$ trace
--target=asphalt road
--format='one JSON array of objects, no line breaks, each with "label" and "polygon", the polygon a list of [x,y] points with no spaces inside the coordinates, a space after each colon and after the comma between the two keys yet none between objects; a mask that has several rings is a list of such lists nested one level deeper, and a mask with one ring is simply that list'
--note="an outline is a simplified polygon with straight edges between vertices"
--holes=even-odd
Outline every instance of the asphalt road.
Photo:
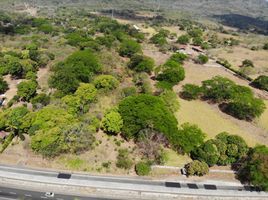
[{"label": "asphalt road", "polygon": [[[158,181],[136,177],[103,176],[97,176],[85,174],[69,173],[62,173],[55,171],[50,171],[31,169],[13,166],[0,165],[0,178],[30,182],[33,184],[34,182],[48,185],[67,186],[75,186],[123,191],[139,192],[140,194],[144,193],[161,194],[191,195],[200,196],[214,196],[223,197],[221,196],[241,197],[245,196],[250,197],[259,197],[263,199],[268,199],[268,193],[260,191],[256,188],[248,186],[244,186],[237,184],[232,186],[232,183],[212,182],[207,181],[205,182],[190,182],[184,181],[176,182],[172,182],[158,180]],[[42,187],[40,190],[42,192],[20,189],[21,187],[18,185],[17,189],[9,188],[4,188],[8,186],[2,185],[4,187],[0,188],[0,200],[2,196],[9,199],[47,199],[60,200],[95,199],[106,200],[105,198],[83,197],[68,195],[68,192],[64,193],[66,195],[58,194],[56,189],[55,196],[52,198],[45,197],[45,192]],[[49,193],[53,191],[45,191]]]},{"label": "asphalt road", "polygon": [[39,200],[41,199],[46,200],[44,199],[51,200],[113,200],[111,199],[100,198],[92,197],[87,197],[75,196],[67,195],[55,194],[53,198],[46,197],[44,192],[39,192],[26,190],[10,188],[0,187],[0,200],[5,199],[14,199],[33,200]]}]

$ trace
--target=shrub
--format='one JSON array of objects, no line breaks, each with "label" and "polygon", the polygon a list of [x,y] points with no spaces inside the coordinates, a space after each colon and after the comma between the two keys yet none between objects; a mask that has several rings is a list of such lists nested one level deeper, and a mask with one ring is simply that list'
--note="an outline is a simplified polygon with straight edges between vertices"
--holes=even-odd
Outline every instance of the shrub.
[{"label": "shrub", "polygon": [[177,43],[181,44],[185,44],[185,45],[189,43],[190,41],[190,36],[186,34],[187,35],[181,35],[179,38],[178,36]]},{"label": "shrub", "polygon": [[247,59],[243,61],[241,67],[250,67],[254,68],[254,65],[252,61]]},{"label": "shrub", "polygon": [[80,83],[79,87],[78,88],[75,93],[75,97],[76,95],[80,100],[83,106],[84,105],[91,103],[95,101],[97,96],[97,90],[94,86],[93,84],[84,83]]},{"label": "shrub", "polygon": [[252,85],[257,88],[268,91],[268,76],[262,75],[261,75],[252,82]]},{"label": "shrub", "polygon": [[7,82],[2,78],[4,77],[0,77],[0,93],[4,93],[8,90],[8,86]]},{"label": "shrub", "polygon": [[129,68],[137,72],[143,72],[150,73],[153,69],[155,65],[154,60],[152,58],[141,55],[136,55],[132,56],[128,65]]},{"label": "shrub", "polygon": [[198,56],[198,58],[196,62],[200,64],[206,64],[207,63],[209,59],[208,56],[201,54]]},{"label": "shrub", "polygon": [[125,39],[122,43],[119,50],[119,54],[122,56],[131,57],[135,54],[141,52],[141,48],[140,44],[135,41],[131,39]]},{"label": "shrub", "polygon": [[263,47],[264,50],[268,50],[268,43],[265,43]]},{"label": "shrub", "polygon": [[151,167],[149,163],[145,162],[140,162],[135,165],[135,170],[137,174],[137,175],[141,176],[145,176],[149,175],[150,171],[151,171]]},{"label": "shrub", "polygon": [[202,93],[202,88],[196,85],[192,84],[187,84],[183,86],[183,89],[181,95],[182,97],[188,100],[195,100],[199,98]]},{"label": "shrub", "polygon": [[166,43],[167,45],[167,41],[166,39],[169,33],[167,30],[163,30],[163,29],[161,30],[156,34],[153,36],[152,37],[150,40],[152,43],[157,45],[161,47],[165,45]]},{"label": "shrub", "polygon": [[205,162],[201,161],[195,160],[191,162],[186,165],[185,168],[188,176],[203,176],[207,174],[208,174],[209,170],[209,167]]},{"label": "shrub", "polygon": [[123,121],[121,115],[116,111],[111,111],[107,113],[106,113],[103,119],[102,120],[102,127],[105,132],[113,134],[118,134],[121,130],[123,126]]},{"label": "shrub", "polygon": [[32,98],[36,95],[37,83],[33,81],[24,81],[20,83],[19,83],[17,87],[18,89],[17,93],[19,97],[21,97],[22,100],[25,101],[29,102],[31,98]]},{"label": "shrub", "polygon": [[203,44],[203,39],[200,37],[194,37],[193,40],[193,45],[200,46]]},{"label": "shrub", "polygon": [[107,91],[110,90],[112,90],[118,87],[119,83],[119,82],[114,76],[110,75],[99,75],[101,76],[97,76],[94,80],[94,84],[97,89],[103,89]]},{"label": "shrub", "polygon": [[132,167],[133,163],[131,159],[128,157],[130,157],[129,155],[129,151],[126,149],[119,149],[117,159],[116,165],[119,169],[120,168],[128,170]]}]

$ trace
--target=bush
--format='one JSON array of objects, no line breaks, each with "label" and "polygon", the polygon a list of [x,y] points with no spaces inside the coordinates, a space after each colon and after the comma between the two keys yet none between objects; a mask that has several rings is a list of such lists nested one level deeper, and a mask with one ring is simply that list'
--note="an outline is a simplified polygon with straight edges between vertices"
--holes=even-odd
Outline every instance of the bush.
[{"label": "bush", "polygon": [[250,67],[254,68],[254,65],[252,61],[247,59],[243,61],[241,67]]},{"label": "bush", "polygon": [[202,93],[202,88],[196,85],[192,84],[187,84],[183,86],[183,89],[181,95],[182,97],[188,100],[195,100],[199,98]]},{"label": "bush", "polygon": [[141,48],[140,44],[135,41],[131,39],[127,39],[123,41],[120,47],[119,52],[120,56],[132,57],[135,54],[141,52]]},{"label": "bush", "polygon": [[196,62],[200,64],[206,64],[207,63],[209,59],[208,56],[201,54],[198,56],[198,58]]},{"label": "bush", "polygon": [[20,98],[24,101],[25,101],[29,102],[31,98],[32,98],[36,95],[37,83],[33,81],[24,81],[20,83],[19,83],[17,87],[18,89],[17,93]]},{"label": "bush", "polygon": [[153,69],[155,65],[154,60],[152,58],[141,55],[136,55],[132,56],[128,65],[129,68],[137,72],[143,72],[150,73]]},{"label": "bush", "polygon": [[159,132],[164,134],[168,138],[170,143],[174,144],[178,141],[175,140],[178,135],[177,121],[173,114],[169,110],[165,105],[163,101],[158,97],[143,94],[143,95],[134,96],[130,96],[122,100],[119,105],[119,113],[121,114],[123,121],[122,135],[126,138],[129,139],[133,138],[137,138],[139,132],[144,129],[150,127]]},{"label": "bush", "polygon": [[208,174],[209,170],[209,167],[205,162],[196,160],[189,163],[185,166],[186,171],[188,176],[203,176],[207,174]]},{"label": "bush", "polygon": [[190,41],[190,36],[188,35],[181,35],[179,38],[178,36],[177,43],[181,44],[185,44],[185,45],[189,43]]},{"label": "bush", "polygon": [[180,64],[184,64],[183,63],[188,57],[188,56],[182,53],[176,53],[172,55],[169,59],[169,60],[174,61]]},{"label": "bush", "polygon": [[149,175],[150,171],[151,171],[151,167],[149,163],[145,162],[140,162],[135,165],[135,170],[137,174],[137,175],[141,176],[145,176]]},{"label": "bush", "polygon": [[133,161],[128,157],[130,157],[129,155],[129,151],[126,149],[119,149],[117,159],[116,165],[119,169],[120,168],[128,170],[132,167],[133,163]]},{"label": "bush", "polygon": [[123,98],[137,94],[137,90],[136,87],[127,87],[122,89],[122,94]]},{"label": "bush", "polygon": [[83,106],[84,105],[91,103],[95,101],[97,96],[97,90],[94,86],[93,84],[84,83],[80,83],[79,87],[78,88],[75,93],[75,97],[76,95],[80,100]]},{"label": "bush", "polygon": [[113,134],[119,134],[123,126],[123,121],[121,115],[116,111],[111,111],[107,113],[106,113],[103,119],[102,120],[102,127],[105,132]]},{"label": "bush", "polygon": [[257,146],[251,150],[248,155],[248,156],[242,165],[238,172],[238,177],[242,182],[251,184],[263,190],[268,191],[268,172],[267,168],[268,164],[268,148],[265,146]]},{"label": "bush", "polygon": [[252,85],[257,88],[268,91],[268,76],[262,75],[261,75],[252,82]]},{"label": "bush", "polygon": [[8,90],[8,86],[7,82],[2,78],[4,77],[0,77],[0,93],[4,93]]},{"label": "bush", "polygon": [[94,80],[94,84],[97,89],[102,89],[108,91],[108,90],[112,90],[118,87],[119,83],[119,82],[114,76],[110,75],[99,75],[101,76],[97,76]]}]

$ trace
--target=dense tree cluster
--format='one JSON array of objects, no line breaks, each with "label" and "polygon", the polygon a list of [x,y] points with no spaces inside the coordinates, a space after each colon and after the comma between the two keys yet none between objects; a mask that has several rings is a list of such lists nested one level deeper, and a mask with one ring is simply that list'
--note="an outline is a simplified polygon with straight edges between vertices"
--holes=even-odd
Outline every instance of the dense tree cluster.
[{"label": "dense tree cluster", "polygon": [[237,118],[247,120],[251,120],[255,118],[260,116],[264,111],[266,107],[262,99],[256,98],[253,93],[251,89],[247,87],[238,85],[229,79],[223,77],[217,76],[213,78],[202,82],[202,88],[194,85],[186,85],[183,87],[182,96],[184,96],[188,99],[195,99],[202,95],[203,98],[219,104],[223,111]]},{"label": "dense tree cluster", "polygon": [[80,82],[82,82],[87,83],[91,81],[93,75],[98,73],[101,71],[101,67],[98,58],[89,50],[85,50],[83,51],[78,51],[69,56],[64,62],[61,62],[54,66],[52,70],[54,72],[49,81],[50,86],[57,89],[65,94],[67,94],[75,92],[78,87]]},{"label": "dense tree cluster", "polygon": [[204,161],[206,163],[210,166],[216,165],[225,165],[232,164],[238,161],[245,156],[246,156],[248,149],[248,147],[244,140],[239,136],[235,135],[230,135],[227,133],[219,133],[221,134],[217,135],[215,139],[212,139],[207,141],[197,148],[192,151],[191,154],[192,158],[196,160]]},{"label": "dense tree cluster", "polygon": [[255,148],[251,149],[247,157],[242,164],[238,172],[238,177],[241,181],[246,182],[258,187],[263,190],[268,191],[268,174],[267,170],[268,160],[268,148],[265,146],[256,146]]}]

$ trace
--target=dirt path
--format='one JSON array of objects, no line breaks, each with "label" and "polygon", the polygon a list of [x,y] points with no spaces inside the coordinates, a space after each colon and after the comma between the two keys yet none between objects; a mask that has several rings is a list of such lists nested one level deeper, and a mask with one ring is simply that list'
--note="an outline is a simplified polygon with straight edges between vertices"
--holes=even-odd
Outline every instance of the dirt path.
[{"label": "dirt path", "polygon": [[5,78],[4,79],[8,84],[9,88],[6,92],[5,94],[6,98],[5,103],[4,101],[4,105],[6,105],[8,101],[9,102],[17,93],[17,85],[22,81],[24,80],[22,79],[13,79],[12,80],[11,75],[7,75],[3,77]]}]

